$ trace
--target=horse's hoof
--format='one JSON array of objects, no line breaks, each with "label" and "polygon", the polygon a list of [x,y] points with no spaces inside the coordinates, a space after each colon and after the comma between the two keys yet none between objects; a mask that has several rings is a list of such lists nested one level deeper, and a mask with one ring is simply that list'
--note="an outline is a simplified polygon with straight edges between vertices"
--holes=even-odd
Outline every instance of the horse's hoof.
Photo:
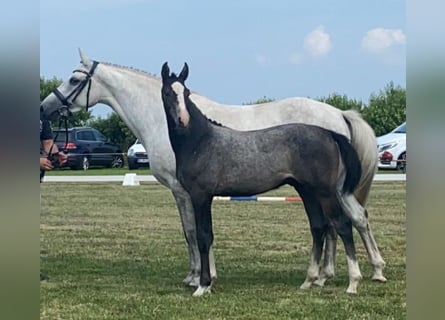
[{"label": "horse's hoof", "polygon": [[193,275],[194,274],[190,273],[183,279],[183,283],[186,285],[187,285],[192,281]]},{"label": "horse's hoof", "polygon": [[194,287],[198,287],[199,285],[200,277],[198,276],[193,275],[193,273],[189,273],[183,281],[184,284],[188,286]]},{"label": "horse's hoof", "polygon": [[313,285],[320,287],[323,287],[327,279],[328,278],[320,278],[316,280],[313,283]]},{"label": "horse's hoof", "polygon": [[346,291],[346,293],[351,294],[357,294],[357,292],[358,282],[354,283],[350,283]]},{"label": "horse's hoof", "polygon": [[188,285],[191,287],[199,287],[200,279],[200,277],[198,276],[195,277],[194,276]]},{"label": "horse's hoof", "polygon": [[204,295],[205,294],[210,294],[211,292],[211,286],[198,286],[198,287],[195,292],[194,292],[192,296],[195,297],[199,297]]},{"label": "horse's hoof", "polygon": [[387,279],[382,275],[375,275],[372,277],[372,281],[380,282],[383,283],[387,282]]},{"label": "horse's hoof", "polygon": [[314,282],[306,281],[300,286],[300,289],[307,290],[305,289],[310,289],[313,283]]},{"label": "horse's hoof", "polygon": [[357,289],[355,288],[348,288],[346,291],[346,293],[351,294],[357,294]]}]

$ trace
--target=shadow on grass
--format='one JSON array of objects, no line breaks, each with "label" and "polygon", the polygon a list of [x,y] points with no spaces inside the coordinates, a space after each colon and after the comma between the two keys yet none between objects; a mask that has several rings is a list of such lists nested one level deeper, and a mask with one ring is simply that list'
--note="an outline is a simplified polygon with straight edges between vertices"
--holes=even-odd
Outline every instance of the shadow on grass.
[{"label": "shadow on grass", "polygon": [[[79,289],[83,287],[94,287],[120,290],[127,286],[135,290],[147,290],[160,295],[178,293],[181,288],[186,292],[192,292],[193,288],[183,285],[182,281],[185,276],[187,269],[183,259],[178,259],[172,256],[164,258],[158,256],[152,260],[120,260],[98,259],[83,257],[76,255],[61,255],[52,257],[42,258],[41,266],[43,271],[48,274],[50,278],[49,283],[67,288],[72,287]],[[228,292],[242,290],[247,288],[264,290],[280,287],[288,288],[286,290],[298,289],[306,277],[306,269],[297,264],[285,271],[286,264],[279,270],[275,269],[268,265],[261,266],[252,264],[241,267],[224,265],[218,265],[218,278],[215,283],[216,290]],[[328,281],[326,285],[332,289],[345,290],[347,285],[348,279],[346,272],[342,271],[335,278]]]}]

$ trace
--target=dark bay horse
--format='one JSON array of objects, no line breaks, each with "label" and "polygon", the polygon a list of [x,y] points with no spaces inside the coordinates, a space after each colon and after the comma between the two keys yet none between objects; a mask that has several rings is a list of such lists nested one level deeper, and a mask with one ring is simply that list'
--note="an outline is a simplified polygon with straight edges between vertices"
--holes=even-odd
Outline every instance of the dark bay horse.
[{"label": "dark bay horse", "polygon": [[361,167],[359,158],[355,150],[344,136],[317,126],[302,124],[288,124],[255,131],[236,131],[210,120],[202,114],[190,97],[190,92],[184,83],[188,75],[187,63],[179,75],[171,74],[166,62],[162,68],[162,99],[166,115],[171,146],[175,154],[177,178],[190,195],[195,214],[198,246],[201,259],[200,285],[193,295],[200,296],[210,291],[212,283],[209,264],[209,252],[213,239],[211,207],[213,196],[247,196],[262,193],[286,184],[293,186],[300,195],[309,219],[313,241],[313,247],[306,280],[311,283],[318,277],[319,265],[326,232],[332,224],[344,243],[347,259],[349,278],[348,293],[356,293],[359,281],[362,277],[356,258],[355,247],[352,230],[353,223],[368,246],[376,245],[369,231],[364,209],[353,195],[361,176]]}]

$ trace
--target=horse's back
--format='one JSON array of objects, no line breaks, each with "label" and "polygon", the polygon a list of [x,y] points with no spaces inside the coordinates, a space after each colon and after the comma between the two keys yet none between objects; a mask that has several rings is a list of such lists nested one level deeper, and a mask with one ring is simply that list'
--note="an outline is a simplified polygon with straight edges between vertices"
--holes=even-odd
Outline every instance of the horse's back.
[{"label": "horse's back", "polygon": [[[248,131],[240,131],[227,128],[217,128],[211,144],[206,144],[205,149],[208,154],[205,158],[207,163],[211,160],[212,172],[221,173],[219,179],[236,185],[241,179],[244,184],[253,184],[271,187],[275,187],[282,184],[285,180],[306,181],[311,181],[316,185],[328,187],[336,186],[333,182],[337,176],[337,172],[339,156],[338,150],[330,131],[317,126],[301,124],[286,124],[265,129]],[[220,166],[228,170],[219,170]]]},{"label": "horse's back", "polygon": [[208,118],[215,120],[228,127],[242,131],[268,128],[268,127],[292,123],[301,123],[319,126],[350,137],[349,130],[345,121],[341,110],[322,102],[307,98],[297,97],[293,97],[260,104],[248,105],[226,105],[217,103],[205,97],[194,94],[191,98],[195,103]]}]

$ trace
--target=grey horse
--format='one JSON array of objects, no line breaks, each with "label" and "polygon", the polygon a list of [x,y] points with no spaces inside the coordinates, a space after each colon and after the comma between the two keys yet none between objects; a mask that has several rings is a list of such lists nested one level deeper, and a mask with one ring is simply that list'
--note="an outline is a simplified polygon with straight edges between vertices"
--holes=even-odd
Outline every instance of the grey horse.
[{"label": "grey horse", "polygon": [[317,126],[302,124],[287,124],[260,130],[248,131],[238,131],[227,127],[206,118],[190,98],[190,92],[184,83],[188,75],[187,63],[179,75],[171,74],[167,62],[161,70],[163,85],[161,90],[164,108],[166,115],[171,146],[175,154],[177,178],[190,195],[195,212],[198,245],[201,261],[201,270],[200,283],[193,295],[200,296],[211,291],[212,281],[208,254],[213,241],[211,204],[214,196],[246,196],[262,193],[279,187],[286,184],[293,186],[302,198],[310,222],[313,241],[313,249],[308,274],[312,268],[318,268],[326,232],[332,224],[344,243],[348,263],[349,279],[348,293],[356,293],[359,281],[362,277],[357,261],[351,224],[355,225],[364,239],[368,238],[365,220],[365,228],[358,226],[362,223],[358,217],[364,217],[364,209],[352,194],[359,183],[362,171],[358,155],[345,136],[336,133]]}]

